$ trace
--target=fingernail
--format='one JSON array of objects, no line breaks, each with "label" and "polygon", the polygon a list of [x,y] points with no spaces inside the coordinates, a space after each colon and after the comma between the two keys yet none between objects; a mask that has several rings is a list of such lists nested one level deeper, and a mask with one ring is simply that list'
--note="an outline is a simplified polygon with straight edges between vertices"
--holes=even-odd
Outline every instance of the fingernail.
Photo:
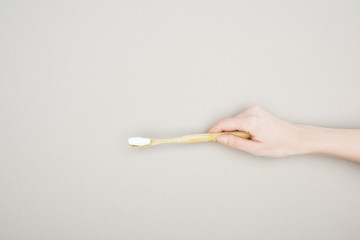
[{"label": "fingernail", "polygon": [[227,144],[228,142],[228,137],[227,136],[223,136],[221,135],[217,137],[217,141],[221,143],[222,144]]}]

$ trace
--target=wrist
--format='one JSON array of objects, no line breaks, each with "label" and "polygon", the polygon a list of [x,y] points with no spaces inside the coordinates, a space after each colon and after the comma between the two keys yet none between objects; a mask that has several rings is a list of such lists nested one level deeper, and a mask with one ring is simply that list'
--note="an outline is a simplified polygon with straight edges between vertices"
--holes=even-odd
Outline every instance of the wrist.
[{"label": "wrist", "polygon": [[324,150],[323,148],[324,146],[324,142],[327,138],[326,135],[327,129],[313,126],[305,125],[297,125],[298,132],[298,136],[297,149],[298,154],[322,154]]},{"label": "wrist", "polygon": [[298,143],[297,154],[315,154],[331,156],[337,157],[360,162],[360,129],[342,129],[326,128],[310,126],[302,125],[297,125],[298,133]]}]

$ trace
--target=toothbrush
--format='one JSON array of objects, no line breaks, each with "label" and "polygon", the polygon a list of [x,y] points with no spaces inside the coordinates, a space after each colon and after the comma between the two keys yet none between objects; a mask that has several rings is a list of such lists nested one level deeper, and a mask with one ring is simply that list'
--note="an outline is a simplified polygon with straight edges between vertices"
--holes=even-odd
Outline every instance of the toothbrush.
[{"label": "toothbrush", "polygon": [[188,135],[180,137],[175,138],[161,139],[154,139],[138,137],[128,138],[128,142],[131,147],[144,147],[167,143],[195,143],[208,142],[212,142],[216,141],[218,136],[224,134],[230,134],[238,136],[244,138],[248,139],[251,138],[250,134],[246,132],[243,132],[237,131],[235,132],[226,132],[216,133],[196,134]]}]

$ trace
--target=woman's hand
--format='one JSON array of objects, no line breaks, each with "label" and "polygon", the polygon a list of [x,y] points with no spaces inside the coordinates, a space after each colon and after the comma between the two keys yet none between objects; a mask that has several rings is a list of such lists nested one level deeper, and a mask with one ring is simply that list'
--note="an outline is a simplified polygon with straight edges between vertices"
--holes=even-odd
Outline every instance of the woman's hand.
[{"label": "woman's hand", "polygon": [[250,133],[252,137],[251,139],[245,139],[232,135],[219,135],[218,140],[221,144],[248,152],[254,155],[272,157],[282,157],[301,154],[313,153],[338,157],[356,161],[360,161],[360,129],[333,129],[294,124],[284,121],[273,116],[257,106],[253,106],[232,118],[226,118],[222,119],[210,128],[208,132],[213,133],[225,131],[244,131]]},{"label": "woman's hand", "polygon": [[251,140],[245,139],[232,135],[222,135],[217,138],[219,142],[225,145],[245,151],[258,156],[281,157],[302,153],[303,151],[299,145],[302,139],[299,129],[296,125],[283,121],[273,116],[266,112],[258,106],[253,106],[232,118],[224,118],[219,121],[209,129],[208,133],[213,133],[225,131],[237,131],[235,130],[244,131],[250,133],[252,137]]}]

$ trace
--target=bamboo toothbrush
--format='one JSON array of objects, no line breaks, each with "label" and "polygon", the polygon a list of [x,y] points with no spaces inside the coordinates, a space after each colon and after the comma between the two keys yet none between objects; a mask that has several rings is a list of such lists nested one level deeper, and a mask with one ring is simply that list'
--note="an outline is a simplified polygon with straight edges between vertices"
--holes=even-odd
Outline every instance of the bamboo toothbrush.
[{"label": "bamboo toothbrush", "polygon": [[167,143],[195,143],[208,142],[212,142],[216,141],[218,136],[224,134],[230,134],[249,139],[251,137],[249,133],[245,132],[235,131],[237,132],[227,132],[215,133],[197,134],[182,136],[182,137],[163,139],[154,139],[138,137],[128,138],[128,142],[131,147],[144,147]]}]

